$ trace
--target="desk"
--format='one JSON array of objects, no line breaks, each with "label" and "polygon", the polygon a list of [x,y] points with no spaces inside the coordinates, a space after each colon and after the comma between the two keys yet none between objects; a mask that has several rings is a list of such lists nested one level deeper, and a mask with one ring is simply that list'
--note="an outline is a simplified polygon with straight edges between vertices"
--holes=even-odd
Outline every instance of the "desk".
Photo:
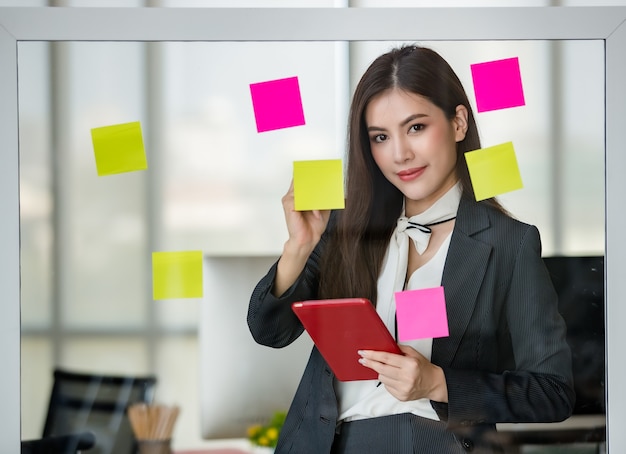
[{"label": "desk", "polygon": [[606,415],[575,415],[562,422],[556,423],[537,423],[497,424],[500,441],[505,445],[510,453],[519,452],[519,447],[526,445],[541,445],[587,443],[599,444],[606,441]]},{"label": "desk", "polygon": [[192,446],[187,446],[173,449],[173,454],[251,454],[252,452],[250,442],[244,438],[238,439],[229,439],[207,440]]},{"label": "desk", "polygon": [[[524,445],[562,444],[573,443],[600,443],[605,441],[606,421],[605,415],[575,415],[565,421],[557,423],[516,423],[498,424],[497,428],[502,442],[508,447],[514,448]],[[175,449],[173,454],[249,454],[253,452],[248,441],[244,439],[226,439],[222,440],[208,440],[197,446],[187,448]],[[509,448],[508,452],[515,452]]]},{"label": "desk", "polygon": [[208,448],[204,449],[196,449],[190,450],[174,451],[173,454],[250,454],[251,451],[243,451],[239,449],[227,448]]}]

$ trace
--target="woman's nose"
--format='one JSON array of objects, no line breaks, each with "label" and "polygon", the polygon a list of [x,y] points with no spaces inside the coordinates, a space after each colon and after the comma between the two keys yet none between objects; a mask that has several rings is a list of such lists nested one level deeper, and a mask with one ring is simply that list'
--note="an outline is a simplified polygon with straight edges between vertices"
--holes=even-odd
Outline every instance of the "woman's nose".
[{"label": "woman's nose", "polygon": [[402,139],[394,140],[394,144],[393,155],[395,161],[401,163],[405,162],[413,158],[414,156],[413,152],[407,140]]}]

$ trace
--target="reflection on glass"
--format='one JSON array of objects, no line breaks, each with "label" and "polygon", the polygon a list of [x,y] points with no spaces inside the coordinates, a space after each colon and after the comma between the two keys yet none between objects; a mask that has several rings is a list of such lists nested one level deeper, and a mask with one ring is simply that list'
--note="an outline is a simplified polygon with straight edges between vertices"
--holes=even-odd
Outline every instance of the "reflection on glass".
[{"label": "reflection on glass", "polygon": [[[171,344],[151,342],[160,332],[194,334],[198,317],[198,301],[151,301],[150,255],[153,250],[201,250],[207,255],[272,255],[280,252],[285,236],[280,198],[289,186],[293,160],[342,158],[349,87],[376,55],[395,45],[389,42],[351,42],[349,55],[343,52],[345,43],[58,43],[54,47],[44,43],[22,42],[19,46],[20,70],[20,162],[23,343],[43,338],[56,342],[52,349],[24,348],[21,367],[27,372],[40,363],[169,371],[179,368]],[[516,217],[540,227],[545,256],[604,255],[604,85],[602,41],[557,42],[523,41],[519,42],[420,42],[435,49],[453,65],[472,99],[471,63],[518,56],[524,85],[525,106],[476,115],[484,147],[513,141],[525,189],[504,195],[500,199]],[[142,122],[149,169],[107,177],[97,177],[89,129],[128,121]],[[249,88],[251,83],[293,76],[299,77],[306,125],[258,134],[255,128]],[[37,422],[46,394],[23,398],[23,434],[38,435]],[[161,392],[176,399],[182,379],[171,373]],[[196,342],[176,343],[184,358],[195,358]],[[184,412],[187,423],[197,428],[199,411]],[[23,390],[34,389],[33,376],[23,376]],[[194,402],[192,387],[186,386],[183,401]],[[89,341],[71,341],[71,333],[84,335]],[[50,382],[44,371],[39,371],[42,388]]]}]

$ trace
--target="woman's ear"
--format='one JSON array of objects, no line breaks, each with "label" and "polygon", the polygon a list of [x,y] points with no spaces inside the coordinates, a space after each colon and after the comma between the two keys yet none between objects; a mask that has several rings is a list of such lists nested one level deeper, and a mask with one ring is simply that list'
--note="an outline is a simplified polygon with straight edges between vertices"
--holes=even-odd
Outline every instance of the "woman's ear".
[{"label": "woman's ear", "polygon": [[457,105],[456,110],[455,117],[452,119],[455,133],[455,139],[457,143],[465,139],[468,127],[468,112],[467,108],[463,105]]}]

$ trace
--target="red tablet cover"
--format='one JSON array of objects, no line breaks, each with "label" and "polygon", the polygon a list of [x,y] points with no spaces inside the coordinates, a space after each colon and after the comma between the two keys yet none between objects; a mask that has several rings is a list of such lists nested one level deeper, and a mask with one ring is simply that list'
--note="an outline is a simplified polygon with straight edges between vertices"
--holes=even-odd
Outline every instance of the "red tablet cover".
[{"label": "red tablet cover", "polygon": [[374,350],[402,354],[400,349],[369,300],[362,298],[348,298],[344,299],[314,300],[293,303],[292,308],[302,323],[320,352],[339,380],[344,381],[377,379],[378,375],[375,371],[360,364],[357,350]]}]

